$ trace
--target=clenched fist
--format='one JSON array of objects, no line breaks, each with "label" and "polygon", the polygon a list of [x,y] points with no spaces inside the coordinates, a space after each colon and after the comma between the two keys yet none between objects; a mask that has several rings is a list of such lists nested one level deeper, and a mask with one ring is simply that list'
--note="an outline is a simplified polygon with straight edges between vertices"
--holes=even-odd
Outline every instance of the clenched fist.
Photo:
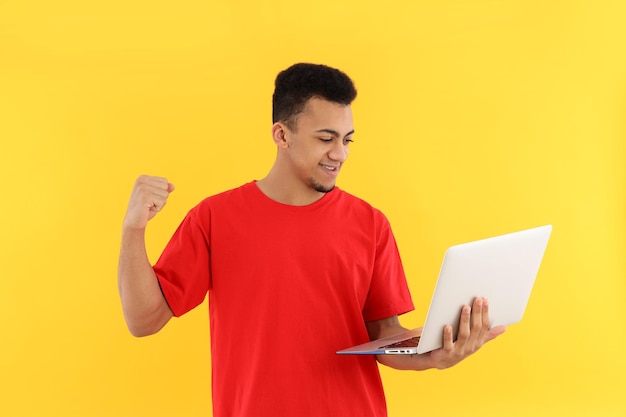
[{"label": "clenched fist", "polygon": [[145,229],[149,220],[150,220],[164,207],[171,192],[174,191],[174,185],[168,182],[167,178],[143,175],[136,180],[130,199],[123,226],[132,229]]}]

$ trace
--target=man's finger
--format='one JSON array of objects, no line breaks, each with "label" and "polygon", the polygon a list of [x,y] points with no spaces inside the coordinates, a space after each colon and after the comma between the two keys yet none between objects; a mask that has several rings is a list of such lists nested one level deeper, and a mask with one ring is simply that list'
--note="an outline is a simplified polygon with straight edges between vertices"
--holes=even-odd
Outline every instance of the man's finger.
[{"label": "man's finger", "polygon": [[494,339],[498,336],[506,332],[506,326],[501,325],[493,328],[488,331],[487,336],[487,340],[485,341],[489,341]]},{"label": "man's finger", "polygon": [[462,345],[463,345],[467,342],[469,338],[471,333],[470,329],[471,313],[471,308],[466,305],[462,307],[461,316],[460,320],[459,325],[458,335],[456,343]]},{"label": "man's finger", "polygon": [[452,327],[449,325],[445,325],[443,331],[443,349],[448,352],[452,351],[454,344]]},{"label": "man's finger", "polygon": [[480,336],[480,341],[485,340],[486,337],[488,333],[490,327],[489,310],[489,303],[487,299],[485,299],[487,298],[483,299],[482,318],[482,326]]},{"label": "man's finger", "polygon": [[480,330],[483,324],[483,298],[477,297],[474,301],[472,306],[471,325],[471,329],[472,333],[476,333],[480,332]]}]

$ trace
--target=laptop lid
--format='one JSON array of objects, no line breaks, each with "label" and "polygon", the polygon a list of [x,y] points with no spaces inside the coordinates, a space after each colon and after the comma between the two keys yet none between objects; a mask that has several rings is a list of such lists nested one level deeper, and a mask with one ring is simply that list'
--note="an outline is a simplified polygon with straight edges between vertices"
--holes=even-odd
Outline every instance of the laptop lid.
[{"label": "laptop lid", "polygon": [[474,298],[483,297],[488,298],[491,327],[514,324],[521,320],[526,308],[552,229],[551,224],[522,231],[453,246],[446,251],[438,279],[417,347],[413,348],[397,345],[403,338],[416,336],[416,332],[412,331],[385,339],[373,341],[337,352],[341,354],[403,354],[424,353],[441,347],[444,325],[451,325],[456,338],[462,305],[471,305]]},{"label": "laptop lid", "polygon": [[525,311],[552,229],[551,224],[531,229],[467,243],[453,246],[446,251],[438,279],[427,315],[417,352],[423,353],[442,347],[442,333],[444,326],[448,324],[452,326],[454,335],[457,335],[461,309],[462,305],[471,305],[474,298],[483,296],[489,300],[489,311],[491,327],[514,324],[520,321]]}]

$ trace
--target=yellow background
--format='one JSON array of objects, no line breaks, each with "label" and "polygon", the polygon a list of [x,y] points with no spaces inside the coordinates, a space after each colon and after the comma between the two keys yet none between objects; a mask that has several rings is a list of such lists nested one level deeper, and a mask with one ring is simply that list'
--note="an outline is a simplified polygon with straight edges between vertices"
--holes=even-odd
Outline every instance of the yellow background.
[{"label": "yellow background", "polygon": [[278,71],[297,61],[325,63],[345,70],[355,81],[360,94],[353,107],[357,134],[339,185],[385,211],[397,236],[417,308],[403,319],[407,326],[419,326],[423,321],[444,250],[453,244],[552,222],[555,228],[524,319],[471,359],[450,370],[416,373],[382,370],[391,417],[419,415],[542,416],[626,416],[626,321],[626,24],[626,7],[622,1],[464,0],[385,2],[323,0],[315,2],[269,1],[0,1],[0,310],[0,416],[210,416],[210,365],[206,305],[169,324],[159,335],[137,340],[126,331],[117,294],[116,271],[120,227],[133,180],[142,173],[166,176],[178,186],[166,208],[149,226],[149,252],[154,261],[185,212],[203,197],[265,175],[276,153],[270,137],[272,83]]}]

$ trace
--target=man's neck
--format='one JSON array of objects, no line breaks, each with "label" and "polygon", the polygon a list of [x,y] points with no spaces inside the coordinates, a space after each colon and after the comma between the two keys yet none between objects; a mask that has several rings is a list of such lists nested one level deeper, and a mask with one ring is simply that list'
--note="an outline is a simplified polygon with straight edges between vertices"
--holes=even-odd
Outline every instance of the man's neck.
[{"label": "man's neck", "polygon": [[282,176],[273,168],[266,177],[255,182],[259,189],[269,198],[280,203],[295,206],[303,206],[311,204],[317,201],[323,197],[325,193],[317,191],[298,180],[291,180],[286,176]]}]

